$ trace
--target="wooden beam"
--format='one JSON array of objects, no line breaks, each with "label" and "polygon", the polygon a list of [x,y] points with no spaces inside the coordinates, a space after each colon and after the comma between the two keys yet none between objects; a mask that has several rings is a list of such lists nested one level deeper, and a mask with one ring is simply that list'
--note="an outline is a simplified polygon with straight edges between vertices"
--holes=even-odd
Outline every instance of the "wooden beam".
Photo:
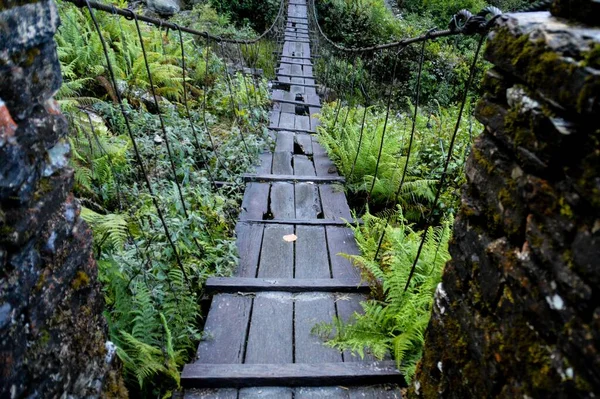
[{"label": "wooden beam", "polygon": [[315,131],[303,129],[294,129],[282,127],[270,127],[267,129],[274,131],[284,131],[295,132],[311,134],[316,134],[317,132]]},{"label": "wooden beam", "polygon": [[317,108],[322,108],[322,105],[320,104],[311,103],[307,103],[300,101],[289,100],[272,98],[273,103],[274,102],[290,104],[303,106]]},{"label": "wooden beam", "polygon": [[[291,85],[305,87],[317,88],[319,86],[312,84],[299,83],[285,82],[281,81],[277,80],[278,81],[271,81],[273,85],[282,86],[293,86]],[[309,79],[313,79],[315,78],[311,78]]]},{"label": "wooden beam", "polygon": [[346,179],[342,176],[310,176],[288,175],[264,174],[243,174],[243,178],[245,182],[256,182],[279,181],[302,182],[327,183],[344,183]]},{"label": "wooden beam", "polygon": [[357,279],[280,279],[258,278],[224,277],[212,277],[207,280],[206,285],[207,292],[214,292],[224,293],[274,291],[293,292],[335,292],[368,293],[371,287]]},{"label": "wooden beam", "polygon": [[357,224],[362,225],[364,222],[360,219],[350,219],[346,221],[341,219],[337,220],[331,219],[271,219],[267,220],[259,219],[240,219],[239,222],[242,223],[275,224],[296,225],[300,225],[337,226],[346,226],[349,222],[352,226]]},{"label": "wooden beam", "polygon": [[277,72],[276,75],[278,76],[285,77],[296,78],[309,79],[316,80],[314,76],[310,75],[308,76],[306,75],[290,74],[281,73]]},{"label": "wooden beam", "polygon": [[185,365],[181,377],[181,384],[184,388],[225,387],[280,386],[337,386],[378,384],[391,383],[406,385],[402,376],[395,366],[395,361],[379,361],[377,362],[348,362],[326,363],[248,364],[207,364],[197,363]]}]

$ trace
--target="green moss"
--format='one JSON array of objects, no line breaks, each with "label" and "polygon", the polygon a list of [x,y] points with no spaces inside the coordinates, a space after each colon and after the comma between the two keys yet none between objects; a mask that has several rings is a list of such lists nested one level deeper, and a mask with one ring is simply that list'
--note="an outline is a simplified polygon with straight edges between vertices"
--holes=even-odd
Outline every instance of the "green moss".
[{"label": "green moss", "polygon": [[51,337],[49,331],[44,329],[44,330],[41,331],[39,337],[38,342],[41,347],[45,347],[48,343],[49,342]]},{"label": "green moss", "polygon": [[471,154],[476,162],[478,164],[484,168],[488,174],[490,174],[494,171],[495,167],[493,163],[486,158],[480,151],[478,148],[474,147],[475,148],[472,148]]},{"label": "green moss", "polygon": [[90,278],[86,273],[82,271],[78,271],[75,277],[71,283],[72,289],[77,290],[88,286],[90,282]]},{"label": "green moss", "polygon": [[[579,99],[574,98],[577,94],[571,89],[572,78],[575,74],[576,70],[582,68],[576,63],[567,61],[557,53],[547,48],[543,39],[532,41],[528,35],[516,37],[505,28],[496,31],[496,35],[490,44],[490,51],[494,54],[493,59],[506,60],[513,66],[516,71],[520,71],[521,75],[530,87],[546,88],[552,92],[558,102],[562,104],[576,104],[577,111],[581,112],[588,98],[593,92],[594,88],[590,87],[591,82],[586,82],[579,95]],[[589,56],[592,61],[596,60],[596,49]]]},{"label": "green moss", "polygon": [[589,51],[583,54],[584,58],[583,63],[582,61],[582,66],[585,66],[593,68],[600,69],[600,44],[596,43]]},{"label": "green moss", "polygon": [[564,198],[561,197],[559,200],[560,214],[570,219],[572,219],[574,216],[573,212],[571,208]]}]

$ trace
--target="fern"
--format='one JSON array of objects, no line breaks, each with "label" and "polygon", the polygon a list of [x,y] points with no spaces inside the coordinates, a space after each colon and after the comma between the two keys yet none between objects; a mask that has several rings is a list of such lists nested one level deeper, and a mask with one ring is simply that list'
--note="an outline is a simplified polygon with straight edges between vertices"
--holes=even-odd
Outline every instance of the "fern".
[{"label": "fern", "polygon": [[443,266],[450,258],[447,248],[451,233],[452,218],[445,220],[442,226],[430,228],[421,254],[416,266],[414,275],[406,291],[404,289],[424,231],[415,232],[411,226],[404,223],[400,211],[394,218],[398,222],[387,226],[382,255],[378,261],[373,261],[385,220],[367,213],[363,216],[364,226],[353,227],[358,246],[361,250],[361,255],[344,255],[362,270],[363,277],[375,285],[381,286],[381,298],[375,298],[362,303],[364,314],[355,314],[347,324],[336,318],[330,325],[318,325],[313,331],[323,336],[335,335],[326,344],[341,350],[350,350],[363,357],[366,350],[378,358],[384,358],[388,353],[393,354],[399,368],[409,383],[414,373],[416,365],[421,356],[424,340],[424,333],[429,321],[433,302],[433,295],[442,275]]}]

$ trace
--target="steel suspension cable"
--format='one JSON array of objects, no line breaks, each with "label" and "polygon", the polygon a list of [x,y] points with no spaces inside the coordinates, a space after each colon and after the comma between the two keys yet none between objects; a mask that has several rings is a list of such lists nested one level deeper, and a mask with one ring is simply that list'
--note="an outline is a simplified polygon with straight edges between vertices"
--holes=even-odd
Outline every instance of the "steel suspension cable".
[{"label": "steel suspension cable", "polygon": [[190,291],[192,290],[189,279],[171,236],[170,232],[163,214],[157,200],[148,176],[145,169],[129,120],[117,86],[116,80],[108,52],[107,46],[96,18],[91,6],[89,0],[84,0],[102,45],[108,71],[112,81],[121,112],[123,116],[128,134],[131,140],[137,162],[155,208],[158,216],[160,220],[168,242],[172,249],[178,266],[181,270]]},{"label": "steel suspension cable", "polygon": [[418,248],[417,253],[410,271],[404,290],[406,292],[410,283],[427,237],[428,230],[431,226],[431,218],[439,200],[445,181],[449,164],[451,160],[455,142],[462,119],[463,112],[468,98],[469,91],[476,73],[476,67],[481,48],[485,39],[485,35],[481,35],[471,66],[469,75],[461,103],[458,116],[450,143],[440,182],[428,217],[422,239]]},{"label": "steel suspension cable", "polygon": [[[421,87],[422,67],[423,69],[424,60],[425,46],[426,42],[422,42],[421,46],[419,67],[418,68],[417,80],[415,90],[415,98],[414,111],[412,121],[411,133],[409,141],[408,149],[401,179],[397,190],[395,194],[395,203],[397,203],[404,184],[407,173],[414,138],[416,127],[420,97]],[[387,218],[387,219],[380,238],[378,244],[375,255],[375,259],[377,259],[385,234],[386,229],[392,217],[392,212]]]}]

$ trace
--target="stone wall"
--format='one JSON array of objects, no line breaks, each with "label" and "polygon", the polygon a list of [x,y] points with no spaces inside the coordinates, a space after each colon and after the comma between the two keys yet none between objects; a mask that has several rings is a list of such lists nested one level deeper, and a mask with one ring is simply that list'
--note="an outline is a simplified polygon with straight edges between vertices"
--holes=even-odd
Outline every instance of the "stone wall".
[{"label": "stone wall", "polygon": [[114,347],[107,339],[105,322],[102,316],[103,299],[97,280],[97,270],[91,249],[91,232],[79,217],[80,207],[72,195],[73,171],[68,165],[70,150],[66,136],[68,126],[52,96],[61,85],[61,76],[53,37],[59,22],[56,6],[52,1],[9,1],[0,1],[0,398],[107,397],[126,394],[122,389],[119,375],[114,369]]},{"label": "stone wall", "polygon": [[[600,138],[600,29],[575,24],[541,13],[504,15],[490,35],[485,56],[494,66],[484,78],[485,95],[478,104],[477,117],[486,127],[475,143],[466,168],[468,182],[463,192],[461,209],[456,220],[451,252],[453,258],[446,266],[442,282],[437,289],[433,314],[426,335],[425,351],[410,392],[415,396],[457,398],[582,398],[600,394]],[[599,2],[581,0],[573,2],[573,16],[586,4],[593,9]],[[565,15],[567,0],[557,2],[553,9],[560,15]],[[586,20],[600,22],[600,17],[583,13]]]}]

